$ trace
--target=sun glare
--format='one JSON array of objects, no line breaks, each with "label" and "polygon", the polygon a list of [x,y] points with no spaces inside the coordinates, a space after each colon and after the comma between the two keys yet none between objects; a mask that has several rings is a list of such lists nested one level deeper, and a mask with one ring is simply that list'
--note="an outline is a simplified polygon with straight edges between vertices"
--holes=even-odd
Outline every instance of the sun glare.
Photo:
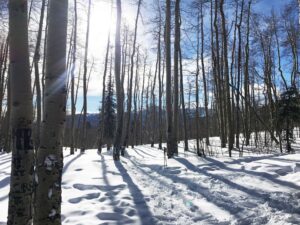
[{"label": "sun glare", "polygon": [[[94,0],[91,15],[91,22],[90,27],[91,25],[90,44],[91,47],[90,52],[91,56],[97,58],[103,58],[105,50],[108,36],[109,32],[111,33],[111,39],[113,40],[115,30],[116,14],[116,9],[114,4],[112,8],[111,2],[100,0]],[[126,23],[128,26],[133,27],[134,25],[134,16],[133,9],[132,5],[128,5],[124,2],[122,6],[122,21]]]}]

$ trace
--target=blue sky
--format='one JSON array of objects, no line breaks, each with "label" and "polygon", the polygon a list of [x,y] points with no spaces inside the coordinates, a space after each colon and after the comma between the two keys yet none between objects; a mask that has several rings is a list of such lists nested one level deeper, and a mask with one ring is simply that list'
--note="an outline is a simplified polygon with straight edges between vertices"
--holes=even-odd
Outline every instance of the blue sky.
[{"label": "blue sky", "polygon": [[[90,82],[89,86],[88,99],[88,112],[93,113],[98,113],[101,100],[100,96],[102,92],[102,67],[104,59],[106,42],[107,38],[107,35],[110,25],[113,33],[115,28],[114,21],[115,14],[111,20],[110,18],[110,5],[109,1],[104,1],[94,0],[94,4],[92,14],[91,23],[90,48],[90,52],[89,57],[96,59],[96,65],[92,73]],[[260,0],[259,3],[254,6],[255,11],[266,14],[270,13],[270,12],[273,7],[278,14],[284,5],[286,4],[291,0]],[[129,26],[133,27],[134,20],[136,11],[136,5],[130,3],[133,1],[123,0],[123,15],[126,19],[129,25]],[[149,45],[149,38],[144,34],[146,29],[141,22],[139,27],[139,31],[138,35],[139,41],[146,46]],[[77,113],[80,113],[82,108],[82,88],[80,88],[77,104]],[[143,22],[147,21],[147,17],[152,13],[144,10],[143,13]],[[190,0],[182,0],[182,2],[190,3]],[[82,33],[81,39],[84,40],[84,32],[80,32]],[[84,21],[85,16],[84,12],[82,15],[83,21]],[[70,108],[70,102],[68,102],[68,111]],[[147,4],[151,1],[145,0]],[[254,2],[257,0],[253,0]]]}]

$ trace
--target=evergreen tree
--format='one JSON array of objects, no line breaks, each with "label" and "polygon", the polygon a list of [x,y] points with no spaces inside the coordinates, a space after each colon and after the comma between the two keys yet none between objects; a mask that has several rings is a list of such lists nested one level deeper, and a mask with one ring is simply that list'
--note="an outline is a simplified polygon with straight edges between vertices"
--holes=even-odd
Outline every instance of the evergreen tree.
[{"label": "evergreen tree", "polygon": [[286,148],[287,152],[291,152],[292,151],[291,144],[294,140],[293,135],[293,124],[300,122],[300,99],[299,92],[296,87],[290,87],[284,92],[280,95],[280,98],[278,102],[278,108],[277,125],[280,130],[285,130],[285,135],[284,139],[286,142]]},{"label": "evergreen tree", "polygon": [[105,94],[106,95],[104,105],[104,116],[103,120],[104,126],[104,138],[106,139],[107,143],[107,147],[110,147],[112,143],[114,136],[116,125],[116,105],[114,95],[113,84],[111,75],[109,78],[108,87]]}]

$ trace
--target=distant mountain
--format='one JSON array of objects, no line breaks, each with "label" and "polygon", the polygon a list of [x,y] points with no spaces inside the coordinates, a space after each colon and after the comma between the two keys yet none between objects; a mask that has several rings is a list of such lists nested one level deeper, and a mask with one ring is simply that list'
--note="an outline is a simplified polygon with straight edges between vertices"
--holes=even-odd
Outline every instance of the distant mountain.
[{"label": "distant mountain", "polygon": [[[87,115],[87,126],[90,128],[97,128],[99,124],[100,121],[99,120],[100,116],[99,113],[92,113]],[[81,127],[82,125],[83,116],[79,114],[76,114],[75,117],[75,128],[77,127]],[[190,110],[186,108],[186,112],[189,117],[192,118],[195,116],[196,110],[195,108],[191,108]],[[70,128],[71,126],[71,115],[67,115],[66,118],[66,125],[65,123],[66,128]],[[204,107],[200,107],[199,109],[199,113],[200,117],[205,117],[205,109]],[[146,114],[146,112],[144,109],[143,111],[143,116],[147,115]],[[209,110],[210,115],[212,111],[211,109],[210,109]],[[133,118],[133,117],[134,116],[130,117]],[[133,111],[132,114],[133,116]],[[150,112],[151,114],[151,111]],[[157,112],[158,114],[158,111]]]},{"label": "distant mountain", "polygon": [[[91,128],[97,128],[97,127],[99,124],[99,119],[100,117],[98,113],[95,113],[91,114],[87,114],[87,126]],[[75,127],[81,127],[82,125],[83,116],[79,114],[76,114],[75,117]],[[66,122],[65,124],[66,128],[70,128],[71,126],[71,115],[67,115],[66,118]]]}]

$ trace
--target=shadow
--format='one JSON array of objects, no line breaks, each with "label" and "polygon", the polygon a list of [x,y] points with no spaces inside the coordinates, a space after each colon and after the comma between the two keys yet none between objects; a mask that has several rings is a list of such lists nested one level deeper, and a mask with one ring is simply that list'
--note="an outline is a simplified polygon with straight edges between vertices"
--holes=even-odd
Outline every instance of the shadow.
[{"label": "shadow", "polygon": [[[222,194],[216,192],[212,193],[211,190],[197,183],[191,181],[190,179],[177,176],[177,175],[167,173],[163,170],[162,170],[158,172],[160,175],[165,177],[171,180],[175,183],[180,183],[187,186],[190,191],[200,194],[203,197],[209,202],[210,202],[217,206],[223,210],[228,212],[232,215],[238,218],[239,218],[238,213],[244,210],[240,207],[230,199],[228,199],[224,198]],[[158,167],[157,165],[154,165],[138,164],[142,167],[146,167],[154,171],[157,171]]]},{"label": "shadow", "polygon": [[12,161],[11,160],[10,158],[2,161],[0,161],[0,165],[3,165]]},{"label": "shadow", "polygon": [[[0,168],[1,171],[3,171],[12,167],[11,166],[10,164],[2,168]],[[2,166],[2,165],[1,164],[1,166]]]},{"label": "shadow", "polygon": [[63,174],[64,174],[70,165],[76,160],[82,156],[83,155],[79,153],[78,155],[71,160],[65,164],[64,165],[63,170]]},{"label": "shadow", "polygon": [[262,160],[267,159],[273,158],[284,155],[282,154],[274,154],[270,155],[258,156],[253,156],[245,157],[231,161],[225,161],[225,163],[232,164],[240,164],[242,162],[250,163],[250,162]]},{"label": "shadow", "polygon": [[[278,184],[282,186],[287,186],[287,187],[299,190],[300,188],[300,186],[297,185],[293,183],[291,183],[287,181],[279,180],[274,177],[276,176],[265,172],[260,172],[247,170],[237,169],[232,168],[228,167],[223,163],[214,159],[210,158],[206,158],[206,160],[217,166],[221,169],[228,170],[228,171],[245,173],[250,175],[257,176],[261,177],[270,181],[274,183]],[[185,160],[183,159],[178,159],[178,161],[181,160]],[[186,161],[185,163],[187,163]]]},{"label": "shadow", "polygon": [[[145,156],[140,153],[140,152],[136,150],[136,148],[131,149],[133,150],[137,153],[136,154],[143,158],[145,158]],[[128,153],[128,150],[127,151]]]},{"label": "shadow", "polygon": [[76,153],[72,154],[69,153],[68,155],[64,155],[64,158],[67,158],[75,154]]},{"label": "shadow", "polygon": [[[1,202],[7,199],[8,197],[8,195],[5,196],[1,197],[0,198],[0,202]],[[1,223],[0,222],[0,224],[1,224]]]},{"label": "shadow", "polygon": [[[157,157],[153,155],[148,153],[145,151],[139,148],[133,148],[135,149],[139,151],[140,151],[146,155],[150,156],[151,157]],[[151,149],[153,149],[152,147]]]},{"label": "shadow", "polygon": [[[105,190],[106,194],[105,195],[109,200],[114,209],[114,213],[101,213],[97,214],[97,217],[101,220],[109,219],[110,220],[116,221],[117,225],[128,224],[132,224],[135,222],[123,214],[124,212],[123,208],[118,206],[120,202],[114,197],[117,195],[118,191],[115,187],[111,185],[108,179],[107,174],[108,174],[107,167],[104,156],[101,153],[101,160],[103,180],[105,185]],[[100,199],[101,202],[105,201],[105,197],[104,197]]]},{"label": "shadow", "polygon": [[132,179],[120,161],[114,161],[116,167],[120,172],[124,182],[127,183],[130,192],[133,198],[133,200],[135,204],[138,215],[140,218],[142,224],[147,224],[152,225],[156,224],[156,222],[153,218],[153,216],[149,208],[141,191],[140,190],[132,180]]},{"label": "shadow", "polygon": [[[183,201],[185,203],[184,205],[189,208],[190,211],[193,212],[197,211],[198,219],[202,218],[203,219],[208,219],[208,217],[209,217],[213,224],[217,220],[211,214],[207,213],[203,215],[203,213],[199,208],[198,206],[194,205],[191,201],[186,198],[186,196],[179,192],[177,193],[176,193]],[[129,159],[130,161],[136,168],[137,169],[146,176],[150,178],[152,180],[156,180],[161,185],[166,186],[162,189],[170,190],[174,189],[174,186],[171,185],[166,182],[162,179],[157,179],[157,177],[153,176],[143,169],[141,168],[145,165],[139,164],[138,164],[131,159]],[[167,217],[164,217],[154,216],[159,219],[160,223],[163,219],[163,221],[172,221],[173,218],[171,216],[173,215],[171,215]],[[186,204],[188,201],[188,205]],[[173,219],[176,220],[176,218]]]},{"label": "shadow", "polygon": [[299,160],[295,160],[282,158],[278,158],[274,159],[274,158],[271,160],[277,161],[289,163],[299,163]]},{"label": "shadow", "polygon": [[8,177],[10,176],[6,177],[0,181],[0,189],[4,188],[6,186],[10,183],[10,177]]},{"label": "shadow", "polygon": [[184,165],[187,169],[205,176],[213,178],[214,180],[218,180],[228,185],[233,188],[243,192],[260,200],[262,201],[257,203],[259,204],[263,204],[262,203],[268,202],[270,207],[290,213],[290,212],[295,213],[300,213],[300,209],[295,207],[290,202],[292,196],[288,193],[286,193],[286,197],[283,198],[287,198],[283,203],[283,199],[277,200],[279,199],[273,199],[269,193],[261,193],[254,189],[245,187],[239,184],[233,182],[227,179],[222,176],[215,174],[208,173],[207,171],[199,168],[194,165],[187,160],[182,158],[175,158],[175,160]]}]

